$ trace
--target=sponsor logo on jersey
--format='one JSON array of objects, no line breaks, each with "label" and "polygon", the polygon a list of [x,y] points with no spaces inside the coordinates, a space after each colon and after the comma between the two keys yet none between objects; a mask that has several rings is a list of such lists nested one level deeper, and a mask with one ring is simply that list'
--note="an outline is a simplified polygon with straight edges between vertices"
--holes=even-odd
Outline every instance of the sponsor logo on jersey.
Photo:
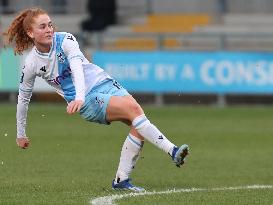
[{"label": "sponsor logo on jersey", "polygon": [[46,72],[46,67],[44,66],[40,68],[41,71]]},{"label": "sponsor logo on jersey", "polygon": [[71,70],[69,66],[67,69],[63,70],[62,74],[53,79],[49,79],[48,81],[52,83],[55,83],[56,85],[60,85],[62,81],[70,77],[71,75]]}]

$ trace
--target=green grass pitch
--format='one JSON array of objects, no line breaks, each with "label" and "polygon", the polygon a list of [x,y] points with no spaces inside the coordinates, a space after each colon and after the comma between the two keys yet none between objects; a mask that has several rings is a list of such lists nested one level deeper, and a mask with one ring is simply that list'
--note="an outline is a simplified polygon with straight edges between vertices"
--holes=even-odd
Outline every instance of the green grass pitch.
[{"label": "green grass pitch", "polygon": [[[79,115],[68,116],[65,111],[65,104],[33,104],[29,108],[27,132],[32,142],[28,150],[19,149],[15,143],[16,129],[15,119],[16,105],[0,104],[0,205],[19,205],[23,204],[34,205],[85,205],[90,204],[90,200],[97,197],[116,194],[111,188],[111,183],[117,168],[121,147],[129,129],[124,125],[118,122],[108,126],[100,125],[82,120]],[[191,149],[186,165],[180,168],[176,168],[168,155],[146,142],[140,159],[132,175],[134,183],[145,188],[149,191],[164,191],[170,189],[199,188],[232,187],[257,184],[264,185],[273,185],[273,107],[232,107],[222,108],[210,107],[166,106],[161,108],[151,107],[144,107],[146,114],[155,125],[172,141],[178,145],[185,143],[189,144]],[[187,193],[179,193],[125,198],[117,201],[116,204],[181,204],[194,205],[198,204],[215,205],[235,204],[244,205],[253,204],[273,205],[273,189],[251,190],[210,191]]]}]

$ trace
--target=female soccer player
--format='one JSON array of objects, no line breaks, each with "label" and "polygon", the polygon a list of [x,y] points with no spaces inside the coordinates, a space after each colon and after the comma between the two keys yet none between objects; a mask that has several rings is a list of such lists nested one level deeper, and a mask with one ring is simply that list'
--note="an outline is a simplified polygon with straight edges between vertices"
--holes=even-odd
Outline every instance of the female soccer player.
[{"label": "female soccer player", "polygon": [[101,68],[91,63],[85,58],[80,49],[76,39],[72,34],[64,32],[56,32],[52,22],[48,14],[44,10],[37,8],[33,8],[24,10],[15,18],[5,33],[7,44],[11,44],[15,41],[15,53],[20,55],[24,51],[31,48],[23,66],[21,79],[19,87],[19,91],[17,109],[17,137],[16,141],[19,147],[24,149],[29,146],[29,140],[25,132],[28,107],[32,93],[34,83],[36,76],[41,77],[50,85],[67,101],[67,113],[72,114],[79,112],[82,117],[88,121],[105,124],[109,124],[113,121],[120,121],[126,124],[130,127],[130,131],[122,147],[119,165],[117,171],[115,178],[112,183],[112,188],[128,190],[139,192],[145,189],[135,186],[129,182],[129,176],[136,163],[143,145],[144,138],[170,155],[175,165],[179,167],[183,164],[189,149],[188,145],[176,146],[171,142],[146,117],[141,107],[131,95],[115,80],[110,76]]}]

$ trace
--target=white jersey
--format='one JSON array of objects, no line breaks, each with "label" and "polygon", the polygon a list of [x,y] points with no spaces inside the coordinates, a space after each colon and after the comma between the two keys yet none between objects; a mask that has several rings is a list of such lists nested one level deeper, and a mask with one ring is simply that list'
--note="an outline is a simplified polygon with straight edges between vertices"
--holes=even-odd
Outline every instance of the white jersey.
[{"label": "white jersey", "polygon": [[111,78],[103,69],[89,62],[80,51],[78,43],[72,34],[63,32],[55,32],[52,43],[51,49],[49,53],[41,53],[34,46],[27,57],[22,71],[21,82],[20,80],[17,110],[17,137],[22,137],[26,136],[25,131],[28,106],[31,96],[36,76],[41,77],[50,85],[55,88],[56,92],[62,96],[67,102],[71,102],[73,100],[84,100],[86,94],[97,84],[107,78]]}]

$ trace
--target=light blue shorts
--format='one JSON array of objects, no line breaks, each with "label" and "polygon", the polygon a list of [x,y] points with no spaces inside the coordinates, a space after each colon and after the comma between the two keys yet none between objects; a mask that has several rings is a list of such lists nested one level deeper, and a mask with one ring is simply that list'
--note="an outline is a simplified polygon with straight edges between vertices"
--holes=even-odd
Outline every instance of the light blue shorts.
[{"label": "light blue shorts", "polygon": [[85,120],[102,124],[110,124],[106,119],[106,109],[108,105],[109,101],[112,96],[125,96],[130,95],[116,80],[112,79],[107,79],[103,81],[100,84],[95,86],[85,97],[85,102],[83,106],[80,110],[80,114]]}]

